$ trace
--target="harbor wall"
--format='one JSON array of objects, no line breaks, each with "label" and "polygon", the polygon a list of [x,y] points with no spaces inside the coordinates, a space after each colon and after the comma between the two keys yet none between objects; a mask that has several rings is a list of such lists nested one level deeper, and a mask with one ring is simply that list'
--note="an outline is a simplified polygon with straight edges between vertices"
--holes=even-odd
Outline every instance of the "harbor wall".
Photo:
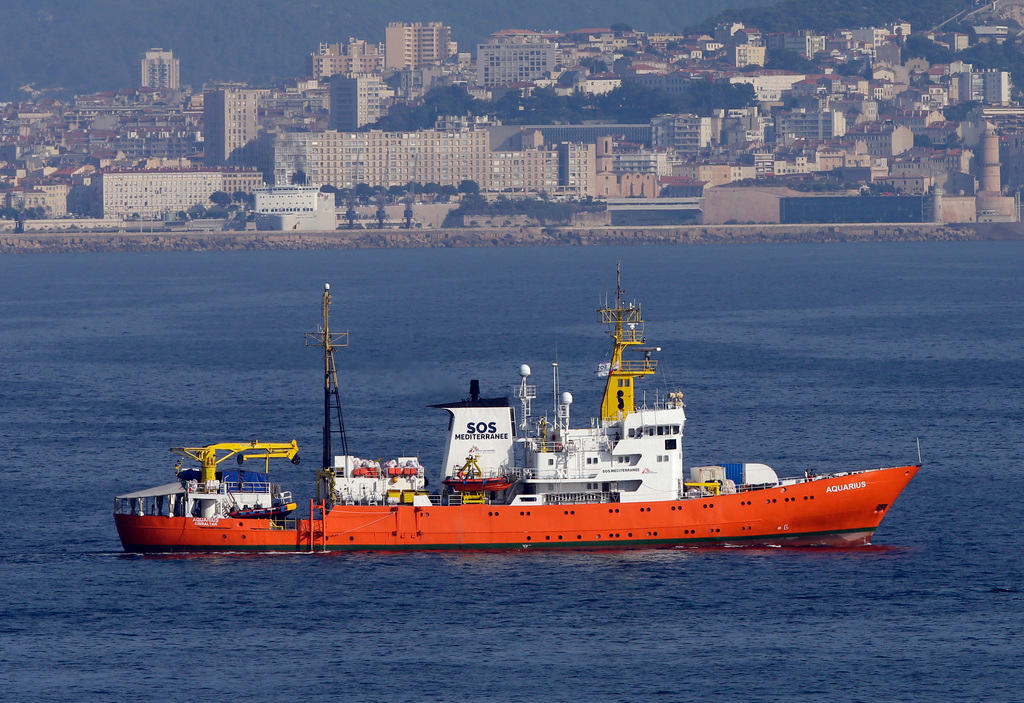
[{"label": "harbor wall", "polygon": [[67,232],[0,233],[0,253],[22,253],[126,251],[279,250],[319,249],[478,247],[501,246],[559,246],[725,244],[807,242],[950,241],[993,239],[1024,239],[1024,229],[1020,225],[912,224],[812,225],[710,225],[637,227],[543,227],[428,229],[342,230],[327,232],[109,232],[105,233]]}]

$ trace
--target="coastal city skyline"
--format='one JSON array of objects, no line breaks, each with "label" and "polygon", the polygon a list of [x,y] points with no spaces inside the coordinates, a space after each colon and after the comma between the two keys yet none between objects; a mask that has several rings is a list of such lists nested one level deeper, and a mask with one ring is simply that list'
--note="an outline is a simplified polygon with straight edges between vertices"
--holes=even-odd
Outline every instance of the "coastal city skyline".
[{"label": "coastal city skyline", "polygon": [[326,230],[357,226],[434,228],[453,225],[544,224],[528,201],[564,204],[557,217],[567,225],[859,222],[960,223],[1018,221],[1024,125],[1012,64],[992,66],[1016,44],[1015,34],[996,17],[973,9],[930,31],[901,20],[876,26],[766,32],[740,21],[718,22],[709,32],[655,33],[624,24],[559,31],[503,28],[469,48],[456,43],[454,27],[441,21],[387,23],[382,43],[354,36],[309,45],[305,74],[264,86],[233,82],[183,85],[181,60],[171,47],[151,47],[135,58],[136,85],[119,90],[62,96],[27,87],[17,100],[0,103],[0,228],[105,229],[133,220],[172,224],[201,219],[213,228]]}]

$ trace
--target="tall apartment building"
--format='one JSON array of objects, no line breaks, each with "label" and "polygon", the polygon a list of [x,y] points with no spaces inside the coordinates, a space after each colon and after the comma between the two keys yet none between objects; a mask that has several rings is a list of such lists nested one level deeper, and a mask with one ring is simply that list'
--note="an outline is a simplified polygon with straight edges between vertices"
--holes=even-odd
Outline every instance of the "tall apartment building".
[{"label": "tall apartment building", "polygon": [[143,53],[140,62],[140,86],[149,88],[178,90],[180,86],[180,61],[174,57],[172,51],[166,51],[161,48],[153,48]]},{"label": "tall apartment building", "polygon": [[207,165],[241,164],[243,160],[239,150],[258,137],[258,103],[260,91],[253,89],[231,86],[204,91],[204,160]]},{"label": "tall apartment building", "polygon": [[365,125],[375,122],[385,114],[384,105],[385,84],[378,75],[335,75],[330,80],[330,114],[329,125],[332,130],[345,131],[354,131]]},{"label": "tall apartment building", "polygon": [[566,194],[582,196],[595,194],[597,181],[596,170],[596,146],[591,144],[563,142],[558,145],[559,181],[559,190]]},{"label": "tall apartment building", "polygon": [[381,73],[384,68],[384,53],[382,45],[368,42],[351,37],[344,43],[329,44],[320,42],[318,51],[310,55],[311,76],[316,80],[324,80],[334,75],[355,73],[360,74]]},{"label": "tall apartment building", "polygon": [[964,71],[956,74],[958,81],[958,101],[963,102],[973,101],[997,105],[1009,105],[1011,85],[1010,72],[994,69],[981,69],[976,71]]},{"label": "tall apartment building", "polygon": [[688,156],[696,156],[701,150],[709,147],[717,141],[714,118],[690,114],[667,114],[657,116],[651,120],[652,132],[652,147],[657,148],[671,148],[681,155]]},{"label": "tall apartment building", "polygon": [[418,68],[425,65],[440,63],[456,53],[451,37],[451,27],[438,22],[422,23],[413,23],[391,22],[385,30],[385,69],[395,69]]},{"label": "tall apartment building", "polygon": [[535,34],[496,34],[486,43],[477,46],[477,84],[487,87],[492,87],[532,81],[554,70],[557,63],[557,45]]}]

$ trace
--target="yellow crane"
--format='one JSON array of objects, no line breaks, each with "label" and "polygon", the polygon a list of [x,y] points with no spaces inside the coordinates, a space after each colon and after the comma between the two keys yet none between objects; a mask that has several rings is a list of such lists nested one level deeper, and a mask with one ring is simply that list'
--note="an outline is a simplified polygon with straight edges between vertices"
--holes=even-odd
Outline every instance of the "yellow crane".
[{"label": "yellow crane", "polygon": [[170,452],[196,460],[201,465],[203,482],[216,479],[217,465],[234,456],[239,465],[251,459],[263,459],[268,472],[270,459],[285,458],[296,464],[300,463],[297,441],[293,440],[289,443],[267,443],[254,440],[247,443],[235,443],[229,442],[212,444],[202,447],[171,447]]}]

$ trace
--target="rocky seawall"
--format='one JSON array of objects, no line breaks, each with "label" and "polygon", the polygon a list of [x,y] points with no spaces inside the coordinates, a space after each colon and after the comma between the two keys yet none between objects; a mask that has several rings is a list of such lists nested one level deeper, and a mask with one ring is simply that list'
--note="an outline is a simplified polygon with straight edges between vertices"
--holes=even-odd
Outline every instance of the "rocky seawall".
[{"label": "rocky seawall", "polygon": [[529,246],[669,245],[811,242],[947,241],[995,239],[1024,239],[1024,228],[1017,225],[860,224],[856,225],[712,225],[637,227],[527,227],[492,229],[476,228],[420,230],[342,230],[331,232],[124,232],[94,233],[40,232],[0,234],[0,254],[127,251],[196,251],[267,250]]}]

